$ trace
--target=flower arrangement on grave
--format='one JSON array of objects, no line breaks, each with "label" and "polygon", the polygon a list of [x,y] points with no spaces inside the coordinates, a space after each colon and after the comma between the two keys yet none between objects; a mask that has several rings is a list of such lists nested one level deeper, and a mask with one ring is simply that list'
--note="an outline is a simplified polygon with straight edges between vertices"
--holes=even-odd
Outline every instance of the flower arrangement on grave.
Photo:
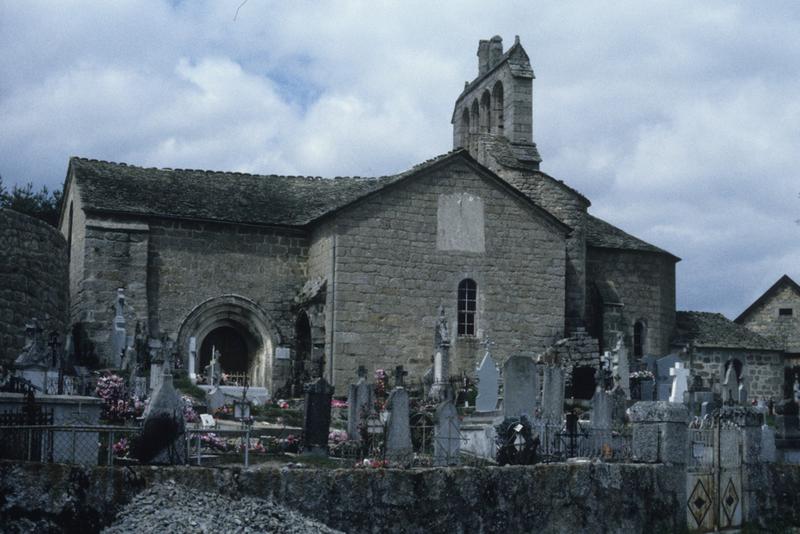
[{"label": "flower arrangement on grave", "polygon": [[361,461],[357,462],[355,465],[356,468],[376,468],[374,469],[383,468],[388,468],[389,464],[388,460],[374,459],[365,458]]},{"label": "flower arrangement on grave", "polygon": [[207,447],[223,452],[229,451],[230,447],[227,441],[213,433],[209,433],[205,434],[202,434],[200,438],[202,444]]},{"label": "flower arrangement on grave", "polygon": [[[267,447],[258,439],[252,438],[248,444],[249,452],[254,453],[267,453]],[[238,447],[239,452],[244,452],[244,444],[240,443]]]},{"label": "flower arrangement on grave", "polygon": [[215,410],[213,414],[215,418],[228,418],[232,416],[233,412],[233,407],[230,405],[224,404],[226,405],[221,406]]},{"label": "flower arrangement on grave", "polygon": [[348,440],[348,436],[347,432],[343,430],[334,429],[330,431],[328,438],[329,442],[333,442],[335,444],[341,443]]},{"label": "flower arrangement on grave", "polygon": [[331,407],[334,408],[346,408],[349,406],[348,405],[347,401],[340,400],[338,399],[332,398],[331,403]]},{"label": "flower arrangement on grave", "polygon": [[123,378],[114,374],[106,374],[97,379],[96,393],[103,401],[103,418],[109,421],[120,422],[133,416],[133,410],[130,402],[126,395],[125,383]]},{"label": "flower arrangement on grave", "polygon": [[640,371],[631,372],[629,376],[631,381],[639,381],[639,382],[647,380],[654,380],[654,376],[653,373],[647,370],[642,370]]},{"label": "flower arrangement on grave", "polygon": [[115,457],[122,458],[128,458],[130,451],[130,446],[127,438],[124,437],[112,445],[112,451]]},{"label": "flower arrangement on grave", "polygon": [[194,408],[193,401],[191,397],[186,395],[182,395],[183,407],[183,416],[185,421],[190,423],[194,423],[200,420],[200,418],[198,414]]}]

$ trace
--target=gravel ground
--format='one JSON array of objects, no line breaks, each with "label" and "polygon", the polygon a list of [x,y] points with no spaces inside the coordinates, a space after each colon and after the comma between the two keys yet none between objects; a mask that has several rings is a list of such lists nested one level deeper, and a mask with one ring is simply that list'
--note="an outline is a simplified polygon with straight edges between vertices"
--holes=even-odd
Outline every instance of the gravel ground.
[{"label": "gravel ground", "polygon": [[193,533],[284,533],[290,534],[313,533],[335,533],[339,532],[269,500],[246,497],[235,499],[222,494],[197,492],[171,482],[167,482],[149,488],[138,495],[119,512],[114,523],[102,532],[110,534],[158,532],[164,534]]}]

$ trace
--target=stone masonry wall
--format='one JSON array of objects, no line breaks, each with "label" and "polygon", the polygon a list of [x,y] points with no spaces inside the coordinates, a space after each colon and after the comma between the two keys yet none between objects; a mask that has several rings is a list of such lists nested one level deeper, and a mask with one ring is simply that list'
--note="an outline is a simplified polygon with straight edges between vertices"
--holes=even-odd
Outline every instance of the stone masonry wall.
[{"label": "stone masonry wall", "polygon": [[[437,307],[443,303],[454,342],[451,352],[451,374],[473,371],[481,352],[478,342],[486,333],[497,343],[492,352],[502,360],[513,354],[535,355],[563,334],[564,286],[564,236],[560,229],[488,179],[480,177],[466,164],[455,163],[380,194],[339,214],[330,224],[334,224],[336,235],[335,294],[329,296],[334,302],[334,370],[337,387],[344,387],[354,377],[357,367],[393,369],[396,364],[404,364],[417,379],[431,363]],[[439,196],[462,192],[480,198],[485,208],[485,253],[437,249],[437,204]],[[465,277],[475,280],[478,289],[477,334],[473,339],[456,337],[457,286]]]},{"label": "stone masonry wall", "polygon": [[654,253],[604,249],[589,247],[587,254],[587,287],[592,287],[595,280],[607,280],[613,282],[624,305],[622,312],[627,326],[626,337],[629,350],[632,355],[633,327],[636,321],[643,320],[646,325],[645,353],[657,356],[666,355],[669,351],[669,344],[675,321],[675,278],[674,261],[669,257]]},{"label": "stone masonry wall", "polygon": [[204,223],[163,221],[157,224],[151,222],[151,254],[148,275],[151,279],[151,305],[156,307],[160,331],[176,334],[182,321],[193,308],[207,299],[226,294],[236,294],[254,301],[269,314],[282,336],[292,336],[294,319],[290,312],[294,298],[302,287],[305,280],[304,266],[308,253],[308,240],[304,232],[286,229],[238,226]]},{"label": "stone masonry wall", "polygon": [[697,347],[694,354],[693,373],[697,373],[707,382],[712,378],[718,383],[723,383],[725,371],[725,363],[732,358],[739,359],[743,364],[742,374],[750,401],[759,398],[767,399],[771,397],[777,401],[783,397],[784,367],[782,355],[776,351],[762,351]]},{"label": "stone masonry wall", "polygon": [[[681,532],[685,523],[685,479],[681,469],[663,465],[605,464],[553,464],[524,467],[399,470],[344,469],[328,470],[275,468],[252,470],[186,467],[168,468],[85,468],[54,464],[15,464],[0,461],[0,521],[24,517],[36,520],[49,519],[68,531],[96,532],[113,521],[116,511],[140,491],[155,483],[173,480],[187,491],[223,492],[234,497],[242,495],[272,499],[332,527],[352,533],[505,532]],[[772,490],[761,495],[765,511],[772,505]],[[784,498],[784,504],[797,503],[796,491],[793,498]]]},{"label": "stone masonry wall", "polygon": [[[743,325],[756,333],[781,340],[785,345],[787,353],[800,353],[800,296],[790,287],[786,286],[781,289],[771,298],[756,310],[749,315]],[[789,308],[793,311],[792,315],[779,316],[779,308]]]},{"label": "stone masonry wall", "polygon": [[587,282],[586,263],[587,257],[585,233],[587,202],[563,184],[548,176],[540,173],[535,174],[524,171],[504,168],[491,160],[489,166],[502,177],[571,228],[572,232],[567,240],[566,287],[566,309],[565,322],[568,330],[584,325],[584,318]]},{"label": "stone masonry wall", "polygon": [[8,209],[0,209],[0,290],[0,362],[7,362],[15,360],[24,345],[25,324],[36,317],[46,336],[50,331],[57,331],[61,336],[65,333],[68,293],[67,243],[56,229],[42,221]]}]

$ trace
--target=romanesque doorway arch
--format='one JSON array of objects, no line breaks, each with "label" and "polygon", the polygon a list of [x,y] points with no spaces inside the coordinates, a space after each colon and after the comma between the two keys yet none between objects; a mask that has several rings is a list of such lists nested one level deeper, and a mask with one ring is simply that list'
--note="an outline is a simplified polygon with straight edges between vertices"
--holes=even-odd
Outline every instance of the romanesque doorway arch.
[{"label": "romanesque doorway arch", "polygon": [[201,375],[211,359],[211,351],[213,347],[221,352],[220,362],[224,373],[235,376],[237,381],[242,381],[246,375],[249,385],[271,388],[274,348],[281,343],[280,334],[267,313],[252,300],[236,295],[225,295],[207,300],[194,308],[183,321],[179,330],[178,341],[182,357],[189,371]]}]

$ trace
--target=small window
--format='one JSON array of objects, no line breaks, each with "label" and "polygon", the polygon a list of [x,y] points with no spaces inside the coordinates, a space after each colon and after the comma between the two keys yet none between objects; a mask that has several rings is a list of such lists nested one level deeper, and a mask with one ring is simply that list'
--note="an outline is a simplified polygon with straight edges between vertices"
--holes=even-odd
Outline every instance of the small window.
[{"label": "small window", "polygon": [[476,321],[477,285],[472,279],[464,279],[459,283],[458,290],[458,336],[474,336],[476,332]]},{"label": "small window", "polygon": [[779,316],[792,316],[793,314],[793,309],[791,308],[780,308],[779,311]]},{"label": "small window", "polygon": [[633,341],[634,357],[641,358],[644,354],[646,330],[645,325],[643,321],[637,321],[634,326],[634,343]]}]

